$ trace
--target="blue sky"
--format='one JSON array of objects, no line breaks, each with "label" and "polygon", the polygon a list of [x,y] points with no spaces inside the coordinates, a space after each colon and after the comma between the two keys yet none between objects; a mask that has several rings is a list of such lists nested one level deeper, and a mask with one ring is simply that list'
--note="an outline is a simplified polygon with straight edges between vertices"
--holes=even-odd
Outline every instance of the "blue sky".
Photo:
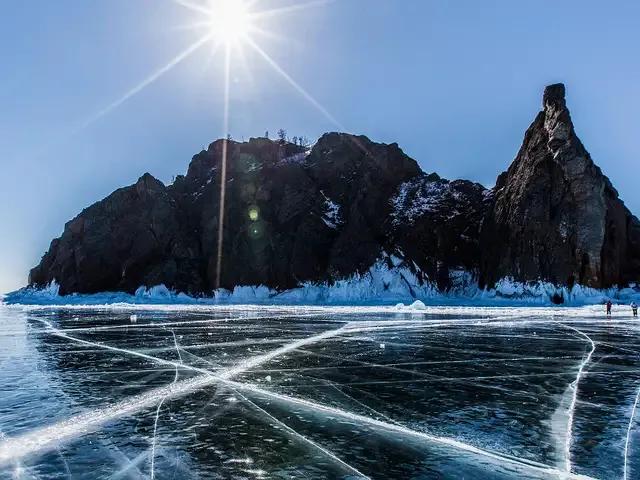
[{"label": "blue sky", "polygon": [[[634,213],[640,213],[638,158],[640,151],[640,66],[638,62],[640,1],[543,0],[526,2],[509,0],[338,0],[269,18],[259,25],[274,35],[255,35],[254,40],[301,86],[350,132],[369,135],[375,141],[396,142],[426,169],[450,178],[468,178],[490,186],[514,158],[526,129],[540,107],[543,86],[560,81],[567,84],[569,104],[579,136]],[[175,174],[185,173],[190,157],[223,133],[223,55],[212,57],[206,45],[118,107],[96,120],[94,116],[167,63],[202,35],[183,26],[200,20],[199,15],[169,0],[3,0],[0,22],[0,226],[0,292],[23,286],[29,268],[37,263],[52,238],[60,234],[66,221],[116,188],[132,183],[146,170],[168,183]],[[314,138],[337,127],[254,51],[244,48],[244,64],[233,54],[229,131],[237,140],[284,128],[291,134]],[[301,4],[291,0],[258,0],[253,9],[262,10]]]}]

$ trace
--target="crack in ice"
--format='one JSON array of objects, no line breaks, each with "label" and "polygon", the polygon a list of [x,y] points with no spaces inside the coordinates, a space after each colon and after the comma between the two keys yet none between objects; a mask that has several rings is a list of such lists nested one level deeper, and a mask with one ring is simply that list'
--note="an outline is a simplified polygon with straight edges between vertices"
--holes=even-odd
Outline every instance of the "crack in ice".
[{"label": "crack in ice", "polygon": [[568,325],[562,325],[567,328],[571,329],[590,342],[591,348],[587,355],[580,364],[576,378],[569,386],[572,390],[572,396],[567,415],[567,423],[565,441],[565,450],[564,454],[565,458],[565,471],[570,474],[572,470],[571,455],[571,448],[573,441],[573,432],[574,414],[577,401],[579,383],[583,375],[584,368],[589,362],[595,350],[596,345],[592,339],[585,333],[578,329]]},{"label": "crack in ice", "polygon": [[[399,424],[391,423],[332,407],[262,389],[254,385],[233,381],[232,378],[277,357],[317,342],[347,333],[365,332],[378,329],[383,322],[350,322],[337,329],[329,330],[309,337],[298,339],[268,353],[243,359],[235,366],[216,372],[151,356],[140,352],[75,338],[52,326],[47,320],[35,319],[47,326],[51,334],[76,342],[108,350],[140,357],[158,363],[187,369],[204,374],[191,379],[173,383],[121,401],[111,406],[74,416],[64,421],[0,442],[0,465],[23,457],[27,455],[48,450],[63,442],[94,431],[105,423],[140,411],[156,403],[158,398],[170,398],[179,397],[220,382],[236,389],[338,416],[385,430],[444,445],[501,462],[506,462],[541,472],[573,478],[590,478],[571,473],[570,463],[565,471],[534,461],[505,454],[485,450],[449,437],[442,437],[411,429]],[[587,335],[567,325],[591,341],[592,350],[582,363],[574,385],[574,396],[571,409],[570,427],[577,397],[577,385],[584,369],[595,349],[595,345]],[[421,323],[429,327],[428,322],[405,322],[399,322],[394,327],[416,328],[416,323]]]},{"label": "crack in ice", "polygon": [[[158,405],[155,416],[154,423],[153,435],[152,444],[151,459],[150,476],[151,480],[155,480],[155,454],[157,439],[157,428],[159,417],[160,411],[163,404],[167,398],[166,394],[161,400]],[[172,333],[176,351],[178,355],[180,365],[183,363],[175,332],[172,329]],[[178,381],[179,375],[179,370],[177,364],[175,367],[175,375],[173,380],[172,385]]]},{"label": "crack in ice", "polygon": [[228,382],[231,378],[296,349],[341,334],[346,326],[320,333],[309,337],[298,339],[268,353],[244,359],[234,366],[218,372],[212,372],[208,370],[154,357],[131,350],[115,347],[73,337],[55,328],[46,320],[36,319],[47,326],[52,334],[72,341],[101,348],[119,353],[123,353],[147,359],[153,362],[184,368],[205,374],[201,376],[164,386],[136,396],[131,397],[101,409],[91,410],[71,417],[63,421],[46,426],[16,437],[4,439],[0,442],[0,466],[28,455],[54,448],[62,442],[93,432],[105,423],[143,410],[156,403],[158,399],[164,397],[169,398],[180,397],[220,382]]},{"label": "crack in ice", "polygon": [[[62,422],[0,444],[0,464],[5,460],[21,456],[50,447],[50,444],[65,437],[70,438],[88,432],[106,422],[124,415],[136,412],[148,406],[151,401],[157,399],[159,395],[178,396],[203,388],[217,382],[223,383],[243,391],[253,392],[272,398],[340,416],[395,432],[450,446],[465,451],[500,461],[505,461],[536,470],[555,474],[560,473],[557,469],[532,461],[484,450],[447,437],[440,437],[417,431],[405,427],[304,400],[264,390],[256,386],[232,381],[232,377],[281,355],[321,340],[337,336],[347,332],[355,333],[375,329],[380,322],[358,322],[357,327],[348,328],[351,324],[310,337],[292,342],[272,352],[245,360],[234,367],[227,369],[220,375],[200,368],[183,365],[181,367],[206,374],[204,376],[168,386],[124,401],[102,412],[89,412]],[[48,321],[38,320],[48,326],[54,334],[70,340],[145,358],[152,361],[175,366],[176,363],[134,351],[74,338],[52,327]]]},{"label": "crack in ice", "polygon": [[550,466],[530,460],[505,454],[485,450],[449,437],[442,437],[411,429],[402,425],[383,421],[337,408],[319,404],[311,401],[282,394],[263,389],[255,385],[232,381],[228,381],[227,384],[238,390],[255,394],[276,400],[348,419],[359,423],[368,425],[407,436],[421,439],[433,443],[441,444],[501,462],[506,462],[540,472],[568,478],[583,479],[589,479],[589,477],[562,471]]},{"label": "crack in ice", "polygon": [[364,474],[354,467],[341,459],[333,453],[298,432],[259,406],[254,402],[250,400],[236,390],[236,393],[244,400],[266,416],[281,426],[295,438],[309,445],[318,450],[332,460],[354,473],[358,476],[365,479],[371,480],[370,477]]},{"label": "crack in ice", "polygon": [[636,411],[640,398],[640,387],[639,387],[636,395],[627,429],[624,451],[624,459],[623,476],[623,480],[628,480],[628,454],[631,435],[633,425]]},{"label": "crack in ice", "polygon": [[[245,322],[255,320],[264,320],[266,315],[259,315],[257,316],[229,317],[208,319],[204,320],[192,320],[173,322],[128,323],[124,324],[108,325],[89,327],[73,327],[58,330],[66,332],[94,332],[125,329],[128,330],[151,328],[182,327],[192,327],[195,325],[203,325],[221,323],[230,323]],[[322,316],[324,313],[307,313],[309,314],[291,315],[282,315],[277,317],[279,320],[291,318],[308,318]],[[326,321],[322,323],[340,323],[335,321]],[[234,325],[235,329],[242,325]]]}]

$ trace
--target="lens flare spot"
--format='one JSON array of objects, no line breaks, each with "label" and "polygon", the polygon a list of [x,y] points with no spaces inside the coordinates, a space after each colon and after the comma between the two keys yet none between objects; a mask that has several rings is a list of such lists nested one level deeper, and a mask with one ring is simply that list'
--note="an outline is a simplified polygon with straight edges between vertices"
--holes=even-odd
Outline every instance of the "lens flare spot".
[{"label": "lens flare spot", "polygon": [[248,215],[250,220],[254,222],[258,220],[260,215],[259,216],[259,211],[258,207],[250,207],[248,211]]},{"label": "lens flare spot", "polygon": [[263,221],[257,220],[249,224],[247,229],[247,233],[250,239],[255,240],[259,240],[263,238],[265,234],[265,230],[266,226]]}]

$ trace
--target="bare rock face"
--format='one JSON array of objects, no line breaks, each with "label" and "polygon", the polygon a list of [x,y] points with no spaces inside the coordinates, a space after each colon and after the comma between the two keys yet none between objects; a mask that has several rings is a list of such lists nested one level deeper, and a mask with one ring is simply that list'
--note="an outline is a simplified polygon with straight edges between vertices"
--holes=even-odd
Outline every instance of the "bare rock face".
[{"label": "bare rock face", "polygon": [[621,285],[638,278],[638,221],[624,206],[608,179],[594,163],[576,134],[565,101],[565,86],[557,83],[544,89],[543,108],[527,131],[522,147],[508,171],[499,176],[495,189],[495,202],[486,219],[482,235],[481,284],[490,284],[507,275],[523,281],[544,280],[561,285],[580,284],[595,287],[606,287],[616,284]]},{"label": "bare rock face", "polygon": [[389,246],[389,233],[386,222],[392,210],[390,200],[402,183],[418,176],[422,173],[416,161],[407,156],[395,143],[389,145],[372,143],[367,137],[332,133],[322,136],[308,157],[308,172],[327,202],[338,206],[338,221],[335,226],[336,237],[330,249],[328,267],[331,278],[340,278],[355,272],[365,272],[380,256],[382,250]]},{"label": "bare rock face", "polygon": [[84,210],[81,214],[66,224],[63,235],[52,242],[51,247],[38,266],[30,272],[30,284],[42,286],[54,280],[60,284],[60,294],[75,293],[90,293],[115,290],[132,291],[142,284],[157,284],[166,282],[181,290],[200,285],[196,257],[196,250],[185,235],[179,209],[163,184],[148,173],[140,178],[134,185],[117,190],[105,199]]},{"label": "bare rock face", "polygon": [[[334,133],[324,134],[311,150],[286,142],[258,138],[242,143],[220,139],[193,157],[186,174],[167,187],[147,173],[133,185],[118,190],[71,220],[30,275],[31,286],[43,286],[55,280],[62,294],[115,290],[133,292],[140,286],[164,285],[193,295],[210,294],[215,288],[262,284],[281,291],[308,282],[331,282],[358,273],[363,274],[382,257],[396,266],[398,260],[420,279],[447,290],[461,271],[477,276],[481,286],[491,286],[503,276],[526,282],[541,280],[569,286],[578,283],[598,288],[640,280],[640,222],[632,216],[576,136],[566,104],[564,85],[551,85],[544,91],[543,108],[527,132],[517,157],[492,190],[465,180],[450,181],[425,172],[395,144],[379,144],[363,136]],[[224,212],[221,252],[219,248],[220,213]]]},{"label": "bare rock face", "polygon": [[[43,286],[54,280],[59,283],[61,293],[89,293],[110,290],[134,291],[140,286],[152,286],[162,283],[170,288],[192,294],[210,293],[216,287],[231,288],[240,285],[264,285],[278,289],[292,288],[306,281],[329,281],[366,270],[378,259],[386,245],[385,220],[391,209],[389,200],[401,183],[421,173],[417,163],[408,157],[395,145],[377,144],[364,137],[333,133],[322,136],[311,151],[296,145],[260,138],[244,143],[219,140],[194,157],[186,174],[167,187],[147,174],[134,185],[117,191],[84,211],[67,225],[61,238],[54,241],[39,265],[31,271],[30,285]],[[221,267],[218,275],[218,235],[220,220],[223,158],[226,149]]]}]

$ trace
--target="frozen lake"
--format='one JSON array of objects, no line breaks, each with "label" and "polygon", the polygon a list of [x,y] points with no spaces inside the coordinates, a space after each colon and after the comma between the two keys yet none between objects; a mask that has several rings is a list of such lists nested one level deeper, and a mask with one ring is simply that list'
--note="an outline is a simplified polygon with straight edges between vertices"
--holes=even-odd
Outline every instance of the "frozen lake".
[{"label": "frozen lake", "polygon": [[329,478],[457,479],[562,478],[640,479],[640,413],[635,412],[640,384],[640,327],[621,306],[609,321],[600,308],[510,308],[430,307],[423,311],[378,308],[149,306],[85,307],[21,307],[0,305],[0,478],[109,478],[206,479]]}]

